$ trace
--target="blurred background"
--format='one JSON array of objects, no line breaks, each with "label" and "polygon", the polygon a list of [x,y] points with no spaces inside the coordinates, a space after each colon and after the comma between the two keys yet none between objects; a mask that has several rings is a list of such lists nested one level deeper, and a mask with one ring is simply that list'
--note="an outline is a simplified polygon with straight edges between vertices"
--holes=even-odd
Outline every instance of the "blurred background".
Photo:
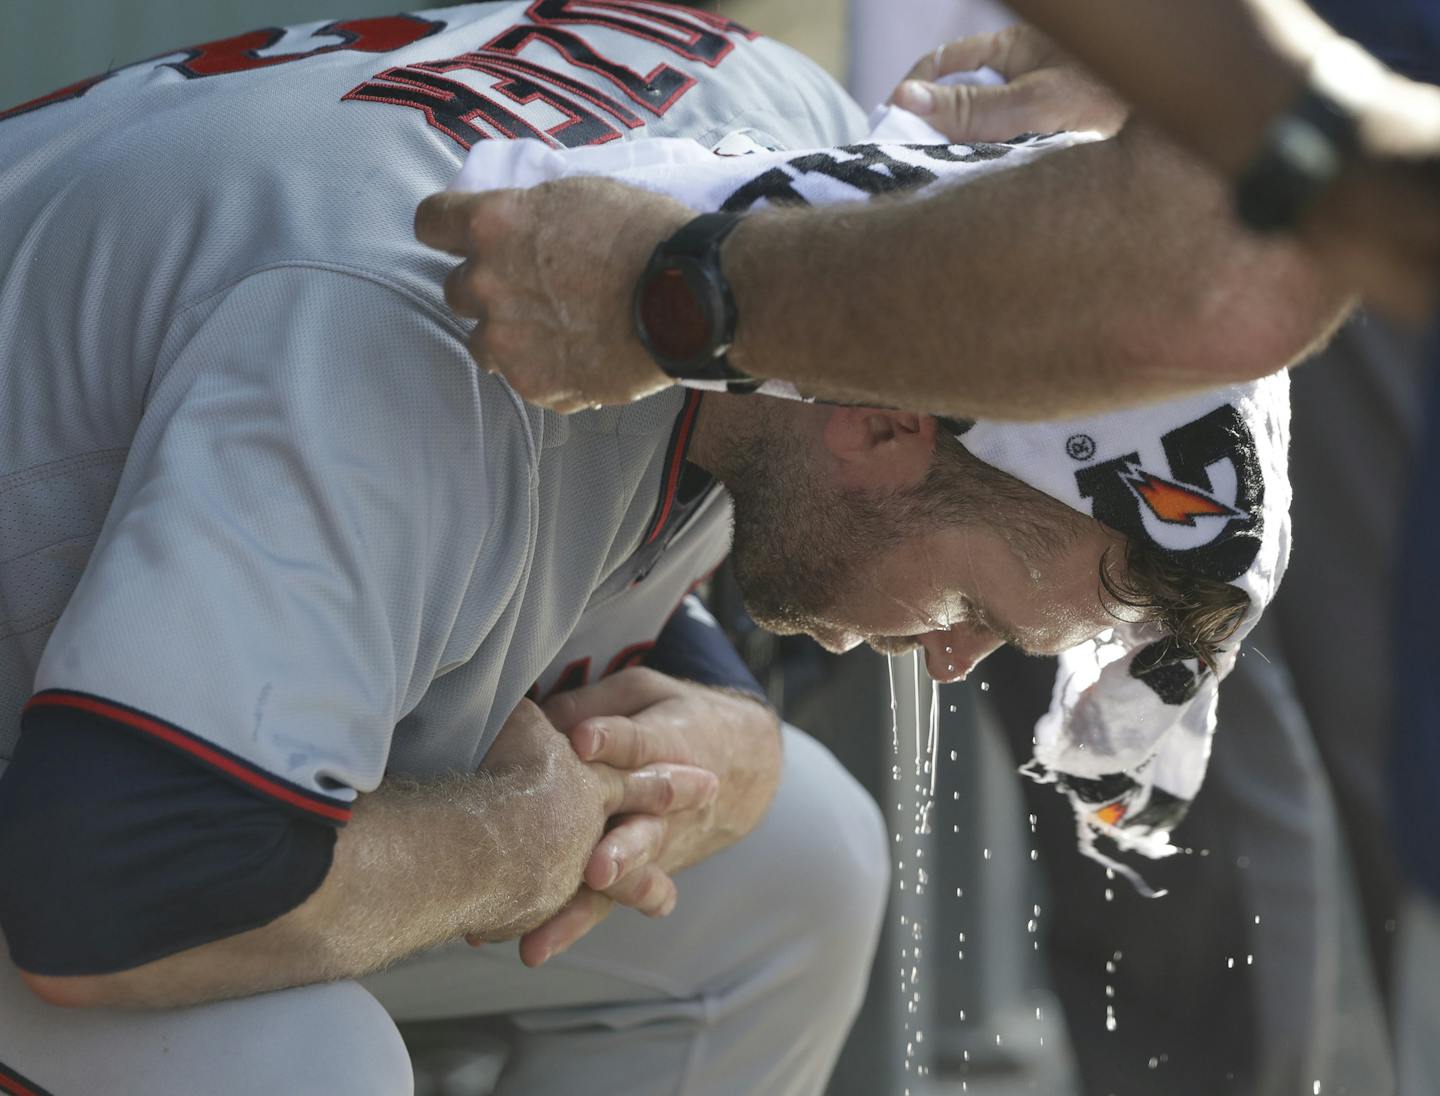
[{"label": "blurred background", "polygon": [[[750,625],[726,575],[717,576],[709,600],[785,716],[829,745],[882,803],[894,833],[895,890],[868,1000],[832,1083],[831,1096],[1006,1096],[1020,1092],[1059,1096],[1302,1096],[1433,1096],[1440,1091],[1440,927],[1410,900],[1392,856],[1385,788],[1390,565],[1395,522],[1419,424],[1419,350],[1402,333],[1360,316],[1319,359],[1295,374],[1296,557],[1286,586],[1227,687],[1208,787],[1176,836],[1185,853],[1144,872],[1168,897],[1148,902],[1076,852],[1072,813],[1062,797],[1018,778],[1035,719],[1048,705],[1053,664],[999,653],[963,684],[933,690],[910,656],[890,661],[865,650],[831,658],[805,639],[776,640]],[[5,0],[0,5],[0,109],[145,56],[267,25],[394,12],[395,0]],[[808,52],[869,108],[884,99],[916,58],[949,39],[1006,25],[1009,14],[987,0],[734,0],[704,4]],[[416,1046],[422,1092],[482,1096],[503,1059],[503,1032],[467,1060],[431,1060]],[[1370,457],[1364,469],[1338,461],[1328,440],[1340,417]],[[924,750],[933,709],[940,741],[931,761]],[[1344,3],[1325,13],[1343,26]]]}]

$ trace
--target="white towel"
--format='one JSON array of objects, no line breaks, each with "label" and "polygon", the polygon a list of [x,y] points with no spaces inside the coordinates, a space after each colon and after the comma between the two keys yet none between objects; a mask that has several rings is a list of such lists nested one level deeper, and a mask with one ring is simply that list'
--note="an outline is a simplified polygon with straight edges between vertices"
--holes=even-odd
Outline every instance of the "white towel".
[{"label": "white towel", "polygon": [[[1024,424],[979,421],[957,435],[973,455],[1123,533],[1174,555],[1183,565],[1244,590],[1250,608],[1212,673],[1196,659],[1178,657],[1158,627],[1123,624],[1062,654],[1050,710],[1036,727],[1035,759],[1022,771],[1065,792],[1074,807],[1082,851],[1126,875],[1144,893],[1152,893],[1132,870],[1097,851],[1094,838],[1104,833],[1120,847],[1158,858],[1175,852],[1169,836],[1203,781],[1215,725],[1218,683],[1234,665],[1236,650],[1276,591],[1288,557],[1290,492],[1286,464],[1289,412],[1288,376],[1284,375],[1136,409],[1060,422]],[[534,141],[481,142],[473,148],[453,189],[475,190],[528,185],[572,175],[604,175],[675,196],[697,210],[752,209],[772,204],[842,202],[966,181],[1096,137],[1092,134],[1057,134],[998,144],[951,145],[921,120],[893,106],[877,111],[869,140],[853,146],[796,152],[766,149],[742,131],[707,149],[689,140],[657,139],[562,151]],[[798,398],[788,382],[766,382],[762,394]]]}]

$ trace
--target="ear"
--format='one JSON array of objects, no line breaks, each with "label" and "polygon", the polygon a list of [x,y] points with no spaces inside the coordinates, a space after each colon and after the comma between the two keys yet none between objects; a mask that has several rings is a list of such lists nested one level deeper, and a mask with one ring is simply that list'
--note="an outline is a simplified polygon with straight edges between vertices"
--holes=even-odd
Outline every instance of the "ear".
[{"label": "ear", "polygon": [[935,444],[936,420],[930,415],[874,408],[836,407],[823,427],[822,437],[825,448],[836,463],[838,480],[843,486],[860,489],[898,490],[920,483],[930,466]]}]

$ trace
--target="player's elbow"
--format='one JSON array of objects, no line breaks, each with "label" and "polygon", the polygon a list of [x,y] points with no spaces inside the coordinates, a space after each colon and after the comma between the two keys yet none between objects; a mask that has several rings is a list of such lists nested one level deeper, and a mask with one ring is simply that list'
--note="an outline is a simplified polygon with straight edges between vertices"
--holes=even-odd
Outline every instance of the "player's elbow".
[{"label": "player's elbow", "polygon": [[19,973],[22,981],[33,994],[46,1004],[57,1007],[77,1009],[126,1004],[124,991],[120,989],[120,979],[114,975],[52,976],[33,973],[21,969]]},{"label": "player's elbow", "polygon": [[1229,270],[1217,270],[1209,291],[1198,293],[1187,301],[1177,302],[1161,338],[1163,344],[1146,351],[1147,366],[1168,379],[1201,388],[1252,381],[1306,360],[1326,343],[1353,306],[1353,297],[1327,279],[1294,248],[1287,254],[1267,255]]}]

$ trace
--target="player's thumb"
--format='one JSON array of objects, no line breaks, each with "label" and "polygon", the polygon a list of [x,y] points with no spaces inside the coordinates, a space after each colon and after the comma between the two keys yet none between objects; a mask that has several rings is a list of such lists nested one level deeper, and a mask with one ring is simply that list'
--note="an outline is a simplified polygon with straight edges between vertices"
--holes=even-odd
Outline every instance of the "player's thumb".
[{"label": "player's thumb", "polygon": [[956,142],[1005,140],[1027,130],[1025,109],[1028,96],[1017,85],[985,86],[966,84],[940,84],[916,80],[906,80],[899,85],[892,98],[893,103],[920,117],[949,140]]}]

